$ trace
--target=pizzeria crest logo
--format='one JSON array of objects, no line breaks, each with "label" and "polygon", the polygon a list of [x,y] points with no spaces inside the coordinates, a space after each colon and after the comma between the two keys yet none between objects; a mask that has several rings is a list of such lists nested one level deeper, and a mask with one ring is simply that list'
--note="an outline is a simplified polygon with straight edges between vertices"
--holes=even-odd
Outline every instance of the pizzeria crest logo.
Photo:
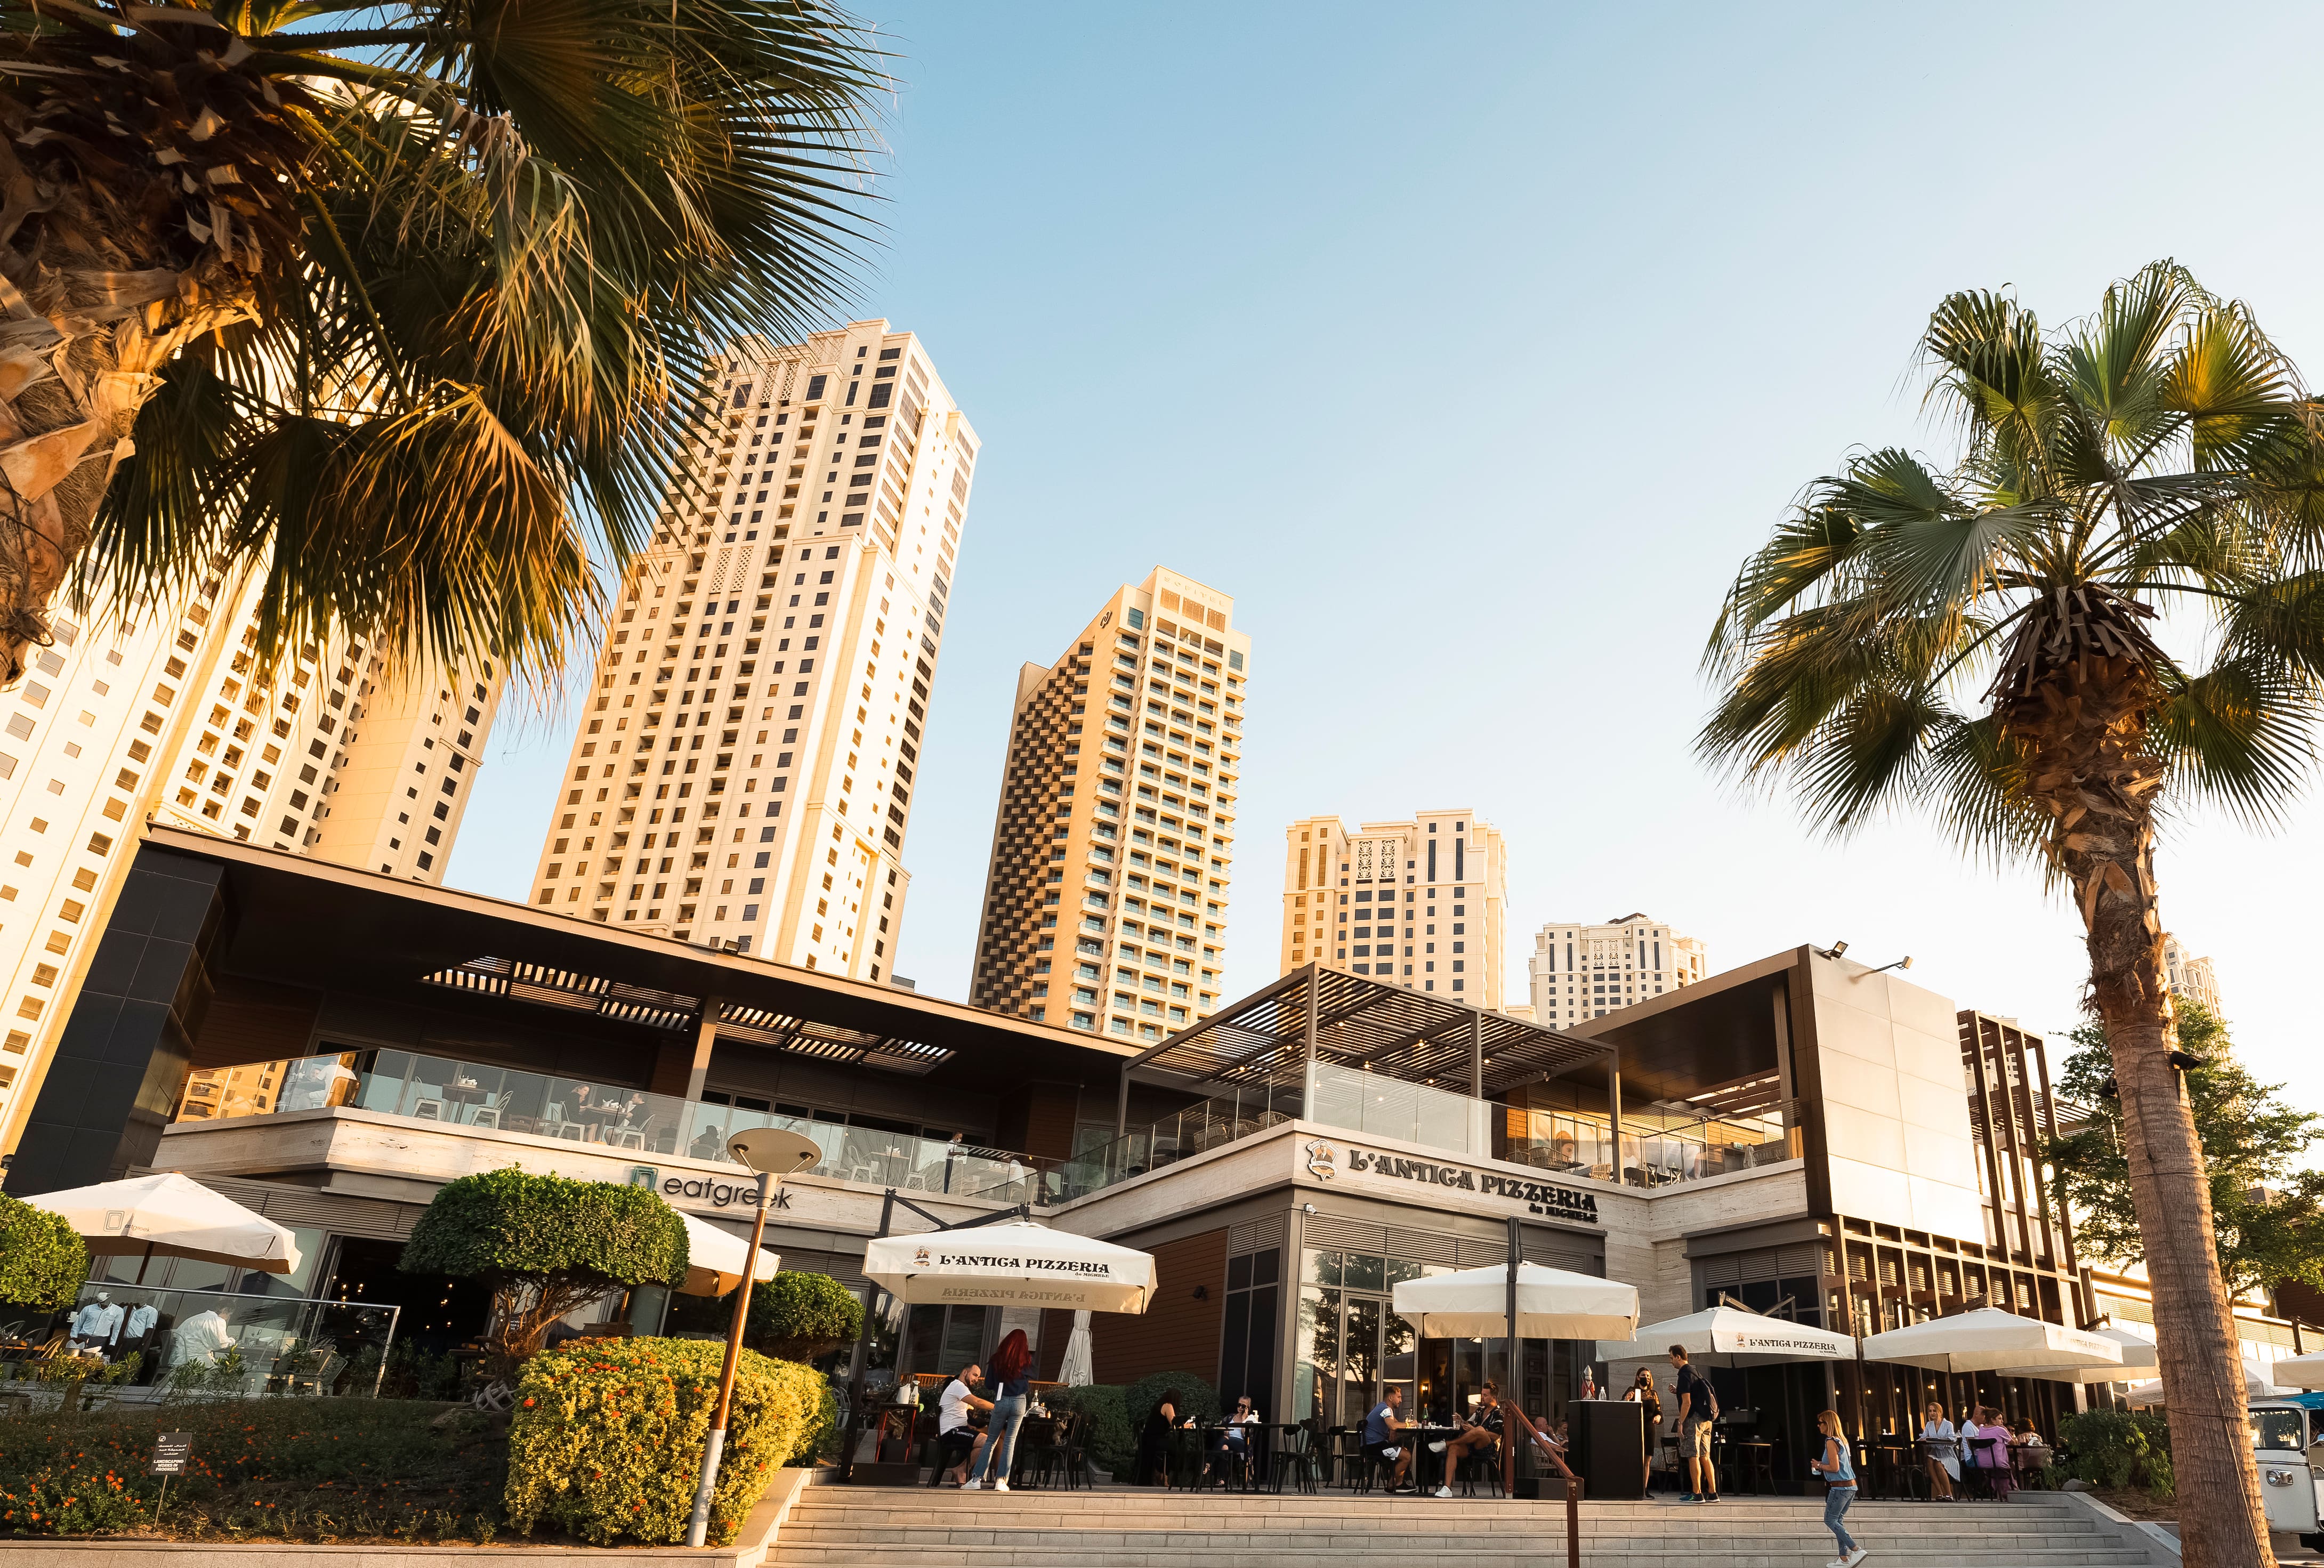
[{"label": "pizzeria crest logo", "polygon": [[1306,1145],[1305,1151],[1307,1156],[1307,1168],[1311,1174],[1320,1179],[1328,1181],[1334,1178],[1338,1173],[1336,1165],[1337,1152],[1330,1142],[1318,1139]]},{"label": "pizzeria crest logo", "polygon": [[932,1259],[929,1249],[924,1245],[916,1250],[914,1256],[915,1266],[927,1267],[931,1263]]}]

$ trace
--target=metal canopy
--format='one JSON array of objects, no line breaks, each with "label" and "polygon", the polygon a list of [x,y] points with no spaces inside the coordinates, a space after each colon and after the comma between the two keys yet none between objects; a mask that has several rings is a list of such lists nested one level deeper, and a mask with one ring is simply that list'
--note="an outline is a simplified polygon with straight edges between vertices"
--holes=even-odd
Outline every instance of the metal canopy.
[{"label": "metal canopy", "polygon": [[[582,973],[493,956],[484,956],[421,976],[422,982],[586,1013],[659,1030],[692,1029],[699,1025],[702,998],[639,986]],[[726,1002],[720,1006],[715,1030],[720,1038],[739,1038],[834,1063],[861,1065],[918,1076],[952,1058],[952,1050],[916,1040],[850,1028],[745,1003]]]},{"label": "metal canopy", "polygon": [[1471,1092],[1473,1056],[1481,1036],[1484,1093],[1494,1095],[1517,1084],[1562,1075],[1610,1056],[1609,1047],[1490,1011],[1481,1011],[1442,998],[1309,964],[1133,1057],[1126,1069],[1141,1078],[1198,1090],[1304,1076],[1311,1006],[1314,1016],[1314,1059],[1464,1093]]}]

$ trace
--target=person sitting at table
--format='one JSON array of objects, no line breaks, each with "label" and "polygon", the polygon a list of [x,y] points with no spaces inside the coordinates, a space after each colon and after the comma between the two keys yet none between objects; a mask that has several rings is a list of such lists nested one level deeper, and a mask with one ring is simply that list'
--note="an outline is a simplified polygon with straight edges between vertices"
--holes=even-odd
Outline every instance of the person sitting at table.
[{"label": "person sitting at table", "polygon": [[1231,1482],[1240,1476],[1250,1457],[1249,1434],[1244,1428],[1258,1425],[1260,1420],[1250,1394],[1239,1396],[1235,1409],[1230,1414],[1212,1447],[1211,1458],[1206,1468],[1206,1480],[1213,1472],[1222,1483]]},{"label": "person sitting at table", "polygon": [[1489,1379],[1480,1385],[1474,1418],[1457,1419],[1461,1429],[1454,1437],[1428,1443],[1430,1453],[1443,1455],[1444,1472],[1435,1496],[1445,1499],[1453,1495],[1449,1482],[1460,1463],[1471,1455],[1481,1451],[1496,1452],[1504,1428],[1504,1414],[1499,1405],[1496,1385]]},{"label": "person sitting at table", "polygon": [[2034,1447],[2047,1446],[2029,1418],[2021,1416],[2010,1428],[2010,1441],[2013,1447]]},{"label": "person sitting at table", "polygon": [[1942,1404],[1932,1399],[1924,1409],[1924,1423],[1920,1434],[1920,1448],[1932,1490],[1932,1500],[1955,1501],[1953,1483],[1960,1479],[1959,1445],[1960,1434],[1945,1416]]},{"label": "person sitting at table", "polygon": [[1560,1134],[1552,1139],[1550,1169],[1570,1171],[1582,1168],[1578,1157],[1578,1143],[1572,1134]]},{"label": "person sitting at table", "polygon": [[940,1394],[938,1424],[939,1463],[957,1488],[965,1484],[968,1469],[987,1441],[987,1435],[974,1427],[968,1417],[971,1410],[991,1411],[993,1404],[973,1392],[982,1380],[982,1369],[974,1361],[960,1370]]},{"label": "person sitting at table", "polygon": [[724,1149],[722,1130],[713,1123],[706,1127],[689,1144],[687,1151],[689,1158],[714,1162],[720,1158]]},{"label": "person sitting at table", "polygon": [[1403,1392],[1400,1385],[1390,1385],[1379,1400],[1368,1414],[1362,1425],[1362,1451],[1368,1466],[1383,1463],[1391,1466],[1389,1491],[1403,1490],[1412,1460],[1411,1446],[1396,1443],[1395,1433],[1416,1424],[1400,1417]]},{"label": "person sitting at table", "polygon": [[1170,1431],[1194,1425],[1191,1416],[1183,1416],[1183,1400],[1177,1389],[1167,1389],[1140,1429],[1134,1473],[1135,1485],[1168,1484],[1167,1452]]},{"label": "person sitting at table", "polygon": [[2006,1499],[2015,1487],[2008,1452],[2010,1434],[2001,1421],[2000,1412],[1991,1407],[1978,1407],[1961,1431],[1969,1458],[1984,1482],[1988,1494],[1997,1499]]}]

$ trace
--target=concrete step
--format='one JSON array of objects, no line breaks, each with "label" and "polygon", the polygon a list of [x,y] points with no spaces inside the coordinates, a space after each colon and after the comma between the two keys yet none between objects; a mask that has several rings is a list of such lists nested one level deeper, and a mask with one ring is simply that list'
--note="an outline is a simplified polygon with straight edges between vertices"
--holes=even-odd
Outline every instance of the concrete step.
[{"label": "concrete step", "polygon": [[[1250,1551],[1212,1552],[1177,1546],[1149,1552],[1085,1548],[1071,1552],[1024,1553],[1010,1545],[989,1548],[899,1547],[880,1552],[881,1568],[902,1564],[917,1568],[1082,1568],[1094,1562],[1116,1568],[1247,1568]],[[1830,1560],[1833,1544],[1828,1534],[1821,1538],[1771,1539],[1700,1545],[1701,1554],[1713,1554],[1724,1568],[1815,1568]],[[2146,1553],[2115,1549],[2038,1546],[1989,1554],[1984,1561],[2011,1568],[2141,1568],[2151,1562]],[[1479,1552],[1471,1543],[1434,1540],[1419,1549],[1439,1557],[1455,1549],[1468,1568],[1541,1568],[1563,1556],[1563,1537],[1545,1536],[1507,1542],[1507,1548]],[[1954,1565],[1963,1561],[1958,1547],[1934,1536],[1919,1543],[1851,1531],[1886,1560]],[[1631,1550],[1614,1551],[1600,1543],[1583,1545],[1582,1561],[1597,1568],[1642,1568],[1671,1562],[1677,1548],[1671,1543],[1640,1543]],[[848,1565],[866,1561],[861,1549],[808,1547],[783,1553],[785,1563]],[[1344,1568],[1351,1557],[1343,1553],[1269,1553],[1268,1561],[1306,1568]],[[1409,1554],[1359,1555],[1356,1562],[1406,1563]]]}]

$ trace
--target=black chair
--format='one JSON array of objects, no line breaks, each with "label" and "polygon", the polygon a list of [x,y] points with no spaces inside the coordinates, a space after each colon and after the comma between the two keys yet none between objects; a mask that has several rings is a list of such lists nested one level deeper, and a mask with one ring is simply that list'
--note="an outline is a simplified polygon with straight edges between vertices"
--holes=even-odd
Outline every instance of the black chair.
[{"label": "black chair", "polygon": [[1269,1468],[1269,1482],[1272,1491],[1279,1495],[1287,1478],[1303,1493],[1314,1494],[1319,1492],[1324,1481],[1323,1447],[1316,1423],[1285,1424],[1275,1430],[1276,1443]]},{"label": "black chair", "polygon": [[1460,1483],[1460,1495],[1465,1498],[1475,1496],[1475,1482],[1480,1471],[1488,1482],[1490,1494],[1496,1498],[1503,1495],[1503,1471],[1500,1452],[1497,1445],[1489,1445],[1464,1453],[1457,1468]]}]

